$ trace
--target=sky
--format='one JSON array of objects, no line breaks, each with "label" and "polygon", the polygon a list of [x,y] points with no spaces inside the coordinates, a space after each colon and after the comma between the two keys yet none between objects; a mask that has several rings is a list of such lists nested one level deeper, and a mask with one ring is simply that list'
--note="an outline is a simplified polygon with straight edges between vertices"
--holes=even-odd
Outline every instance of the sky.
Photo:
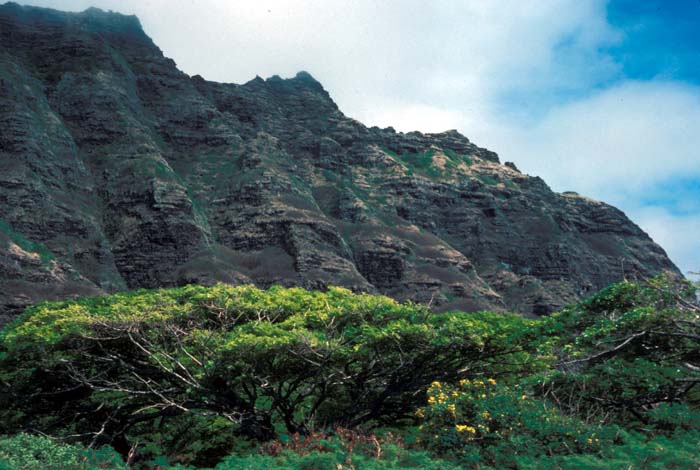
[{"label": "sky", "polygon": [[664,248],[683,272],[700,271],[700,0],[249,0],[40,0],[22,2],[76,12],[92,6],[138,16],[147,34],[184,72],[214,81],[244,83],[257,75],[290,77],[305,69],[321,82],[344,113],[366,124],[429,132],[457,129],[477,144],[498,152],[502,161],[514,161],[521,171],[542,177],[555,191],[573,191],[617,206]]}]

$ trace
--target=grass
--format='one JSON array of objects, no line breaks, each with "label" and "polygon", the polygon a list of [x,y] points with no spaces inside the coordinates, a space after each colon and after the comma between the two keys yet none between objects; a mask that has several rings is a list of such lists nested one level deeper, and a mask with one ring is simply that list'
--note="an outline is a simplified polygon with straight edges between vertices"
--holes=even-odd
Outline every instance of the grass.
[{"label": "grass", "polygon": [[0,220],[0,232],[4,233],[17,245],[23,250],[25,251],[39,254],[43,262],[47,263],[55,258],[55,255],[42,243],[31,241],[21,234],[12,230],[10,226],[7,222]]},{"label": "grass", "polygon": [[499,183],[496,179],[491,176],[487,175],[477,175],[477,178],[484,183],[488,185],[496,185]]},{"label": "grass", "polygon": [[463,162],[468,165],[472,165],[472,161],[468,156],[464,155],[459,155],[454,151],[450,149],[443,149],[443,153],[453,162],[456,164]]},{"label": "grass", "polygon": [[406,168],[409,175],[416,173],[425,175],[429,177],[440,177],[452,172],[462,163],[470,164],[473,162],[467,156],[461,155],[450,149],[442,149],[441,153],[447,157],[445,164],[444,169],[440,169],[433,164],[433,158],[437,152],[433,149],[429,149],[423,152],[402,154],[398,154],[385,147],[381,147],[384,152],[403,163]]},{"label": "grass", "polygon": [[383,151],[401,162],[408,169],[407,174],[419,173],[423,173],[434,177],[439,176],[443,173],[439,169],[435,168],[432,164],[435,152],[432,148],[424,152],[403,154],[399,155],[385,147],[381,147]]}]

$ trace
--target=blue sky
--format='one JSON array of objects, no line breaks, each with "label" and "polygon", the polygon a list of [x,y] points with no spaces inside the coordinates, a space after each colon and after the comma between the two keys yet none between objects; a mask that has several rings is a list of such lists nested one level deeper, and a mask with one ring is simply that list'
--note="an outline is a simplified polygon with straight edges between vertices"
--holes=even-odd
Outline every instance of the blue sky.
[{"label": "blue sky", "polygon": [[[700,1],[696,0],[615,0],[607,3],[607,17],[610,24],[622,32],[619,43],[610,46],[607,51],[620,66],[618,80],[641,80],[646,81],[663,80],[691,85],[700,85]],[[695,157],[690,163],[689,172],[682,171],[658,180],[640,195],[636,202],[620,201],[623,205],[634,204],[646,210],[657,209],[666,212],[672,217],[688,223],[695,234],[689,234],[690,240],[686,240],[687,260],[678,255],[677,263],[686,270],[700,271],[700,147]],[[700,123],[695,123],[691,130],[700,133]],[[700,97],[695,89],[695,105],[700,105]]]},{"label": "blue sky", "polygon": [[590,80],[580,83],[564,84],[561,88],[536,90],[536,94],[524,94],[520,96],[512,96],[507,105],[515,107],[530,106],[536,111],[544,111],[548,106],[560,104],[564,101],[581,98],[625,80],[675,80],[695,84],[700,84],[700,0],[609,0],[599,12],[604,15],[609,25],[616,32],[606,37],[602,35],[600,44],[583,56],[576,37],[586,25],[581,25],[562,35],[554,45],[554,54],[562,69],[578,70],[582,60],[588,60],[593,65],[602,58],[609,58],[603,67],[600,62],[595,66],[599,73]]},{"label": "blue sky", "polygon": [[607,6],[607,17],[610,24],[624,32],[621,42],[607,50],[622,67],[622,76],[636,79],[647,80],[662,77],[696,84],[700,83],[700,2],[696,0],[613,0]]},{"label": "blue sky", "polygon": [[[673,119],[673,112],[684,106],[680,103],[664,107],[663,99],[687,101],[689,107],[700,107],[700,2],[696,0],[613,0],[604,3],[605,18],[613,32],[612,36],[601,40],[596,48],[587,52],[591,66],[600,72],[587,81],[557,90],[537,90],[531,94],[526,92],[514,98],[504,94],[501,105],[505,109],[523,109],[522,102],[529,103],[531,115],[536,121],[569,106],[580,106],[607,93],[617,97],[621,107],[626,97],[648,101],[642,110],[647,112],[648,125],[660,124],[658,129],[648,129],[651,135],[639,134],[638,139],[661,140],[669,145],[661,152],[640,152],[638,157],[645,166],[641,175],[633,174],[631,181],[609,178],[602,174],[598,183],[591,182],[580,184],[574,179],[559,175],[548,180],[559,190],[565,185],[620,207],[664,246],[683,271],[700,271],[700,149],[697,145],[700,123],[697,113],[681,114],[687,121],[685,126],[677,127],[676,140],[663,138],[665,121]],[[555,46],[555,53],[566,67],[576,70],[575,57],[581,54],[577,44],[564,34],[562,41]],[[666,152],[678,152],[685,157],[665,169]],[[597,110],[591,109],[597,118],[606,119],[603,106]],[[636,93],[619,92],[630,85],[638,87]],[[620,159],[627,165],[635,165],[635,157]],[[628,144],[622,135],[617,144],[622,147]],[[617,108],[622,123],[635,116],[621,116]],[[624,172],[612,172],[620,178],[624,178]],[[547,170],[542,168],[538,172],[546,176]],[[569,34],[574,37],[579,32],[575,29]],[[663,148],[657,144],[651,146],[657,150]],[[632,109],[640,110],[638,106],[630,105]],[[633,182],[641,176],[642,182]]]},{"label": "blue sky", "polygon": [[498,152],[502,161],[513,161],[525,172],[543,177],[555,191],[569,190],[616,205],[663,246],[682,271],[700,271],[700,77],[700,0],[380,0],[67,0],[34,0],[27,3],[77,11],[93,6],[138,15],[147,33],[185,72],[221,82],[245,82],[256,76],[291,76],[304,69],[320,80],[345,113],[369,125],[392,126],[400,130],[440,131],[455,128],[480,145]]}]

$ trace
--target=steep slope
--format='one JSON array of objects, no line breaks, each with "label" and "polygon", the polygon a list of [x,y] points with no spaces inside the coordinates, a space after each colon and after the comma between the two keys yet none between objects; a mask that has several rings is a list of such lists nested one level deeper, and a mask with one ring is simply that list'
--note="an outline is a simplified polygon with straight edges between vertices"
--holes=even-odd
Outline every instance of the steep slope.
[{"label": "steep slope", "polygon": [[429,303],[437,309],[506,309],[540,315],[636,271],[649,275],[663,271],[678,272],[661,248],[617,209],[572,193],[556,194],[541,179],[520,173],[513,164],[501,165],[496,154],[478,147],[454,130],[438,134],[398,133],[391,129],[368,128],[342,114],[322,86],[304,71],[291,79],[255,79],[243,85],[215,83],[181,73],[144,33],[136,17],[91,9],[75,14],[8,3],[0,6],[0,316],[8,317],[37,300],[116,291],[131,288],[214,282],[299,285],[312,289],[335,285]]}]

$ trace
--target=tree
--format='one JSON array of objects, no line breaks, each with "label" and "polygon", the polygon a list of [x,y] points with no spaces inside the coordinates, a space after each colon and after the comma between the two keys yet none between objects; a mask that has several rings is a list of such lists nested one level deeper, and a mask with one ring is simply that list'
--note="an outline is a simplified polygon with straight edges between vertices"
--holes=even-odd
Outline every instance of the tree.
[{"label": "tree", "polygon": [[695,301],[693,286],[687,281],[664,277],[636,283],[626,281],[613,285],[587,300],[547,319],[539,328],[543,337],[557,338],[553,349],[558,356],[557,366],[540,379],[540,393],[564,409],[596,419],[602,416],[612,420],[625,420],[630,418],[645,422],[649,421],[648,411],[662,403],[698,403],[698,385],[700,381],[700,307]]},{"label": "tree", "polygon": [[130,293],[73,302],[43,304],[31,310],[3,333],[0,375],[5,386],[0,399],[0,416],[12,432],[16,426],[41,428],[46,432],[70,433],[94,445],[110,443],[125,454],[135,441],[162,430],[170,423],[194,416],[208,424],[223,419],[230,423],[229,432],[260,440],[273,438],[279,425],[291,433],[305,433],[314,428],[367,425],[410,421],[430,382],[478,376],[488,369],[491,376],[508,376],[538,365],[527,351],[531,320],[486,312],[433,314],[420,305],[400,304],[382,296],[356,295],[344,289],[332,288],[325,293],[275,287],[267,291],[249,287],[218,286],[212,288],[196,287]]}]

